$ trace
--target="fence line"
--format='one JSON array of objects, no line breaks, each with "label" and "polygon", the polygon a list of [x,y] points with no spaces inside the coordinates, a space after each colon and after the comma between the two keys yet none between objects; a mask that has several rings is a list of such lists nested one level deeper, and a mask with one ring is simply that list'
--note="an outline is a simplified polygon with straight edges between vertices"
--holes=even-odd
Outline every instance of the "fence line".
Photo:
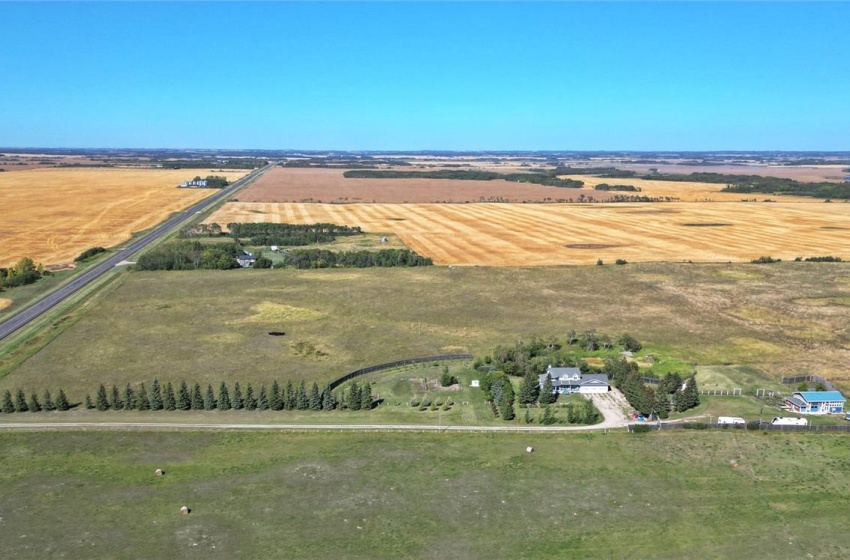
[{"label": "fence line", "polygon": [[807,375],[803,376],[782,377],[782,384],[798,384],[804,382],[814,382],[823,384],[826,389],[831,391],[836,390],[834,385],[828,381],[816,375]]},{"label": "fence line", "polygon": [[742,391],[739,387],[731,390],[700,390],[699,393],[700,395],[713,396],[742,396]]},{"label": "fence line", "polygon": [[660,385],[662,381],[661,379],[650,377],[641,377],[641,381],[646,384],[655,385]]},{"label": "fence line", "polygon": [[381,364],[370,366],[353,371],[329,383],[330,390],[333,390],[345,382],[362,375],[386,369],[391,369],[399,366],[432,361],[442,361],[451,360],[470,359],[474,357],[470,354],[445,354],[443,355],[412,358]]},{"label": "fence line", "polygon": [[698,424],[706,428],[694,428],[695,423],[649,423],[631,424],[627,426],[629,432],[633,432],[635,426],[647,426],[653,430],[689,429],[698,431],[706,429],[717,430],[750,430],[781,431],[804,432],[810,431],[821,432],[850,432],[850,425],[808,425],[804,426],[792,425],[774,425],[763,421],[758,428],[751,428],[752,423],[747,425],[711,424]]}]

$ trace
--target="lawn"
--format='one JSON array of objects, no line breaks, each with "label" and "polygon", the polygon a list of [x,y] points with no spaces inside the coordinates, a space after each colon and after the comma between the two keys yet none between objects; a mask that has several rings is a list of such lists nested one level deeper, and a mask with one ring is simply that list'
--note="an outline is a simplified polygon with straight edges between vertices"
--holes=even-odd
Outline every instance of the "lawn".
[{"label": "lawn", "polygon": [[[369,433],[50,432],[0,435],[0,453],[4,458],[0,479],[0,545],[8,558],[327,558],[672,558],[846,558],[850,553],[850,534],[844,530],[844,503],[850,496],[850,460],[847,436],[834,434],[767,434],[739,431],[688,433],[679,431],[644,434],[500,435]],[[178,513],[183,504],[192,509],[188,516]],[[163,477],[153,476],[156,468],[166,471]]]},{"label": "lawn", "polygon": [[[721,265],[647,264],[620,266],[511,269],[434,267],[415,269],[253,270],[131,273],[119,276],[98,304],[78,313],[70,325],[24,349],[28,354],[0,354],[0,389],[22,387],[28,391],[60,388],[77,393],[94,392],[99,384],[184,380],[216,385],[222,380],[270,384],[273,379],[324,383],[347,372],[376,363],[451,352],[491,353],[494,346],[534,336],[564,338],[569,329],[592,329],[615,336],[628,331],[646,346],[639,357],[651,354],[658,358],[646,374],[699,366],[709,384],[776,389],[781,375],[807,373],[820,375],[843,385],[847,380],[843,365],[850,356],[850,306],[841,304],[850,294],[850,264],[782,263],[778,265]],[[284,331],[286,336],[269,336],[269,331]],[[748,366],[705,369],[700,366]]]}]

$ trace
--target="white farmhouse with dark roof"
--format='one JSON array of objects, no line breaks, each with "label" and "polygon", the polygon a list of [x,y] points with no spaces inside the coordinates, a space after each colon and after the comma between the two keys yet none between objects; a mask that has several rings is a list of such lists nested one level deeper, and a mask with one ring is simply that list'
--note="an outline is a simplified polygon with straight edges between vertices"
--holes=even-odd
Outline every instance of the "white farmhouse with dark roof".
[{"label": "white farmhouse with dark roof", "polygon": [[542,389],[548,374],[552,379],[552,383],[555,393],[561,394],[578,393],[583,394],[606,393],[609,391],[609,386],[607,374],[582,374],[579,368],[575,367],[553,367],[549,365],[546,373],[539,375],[539,384]]}]

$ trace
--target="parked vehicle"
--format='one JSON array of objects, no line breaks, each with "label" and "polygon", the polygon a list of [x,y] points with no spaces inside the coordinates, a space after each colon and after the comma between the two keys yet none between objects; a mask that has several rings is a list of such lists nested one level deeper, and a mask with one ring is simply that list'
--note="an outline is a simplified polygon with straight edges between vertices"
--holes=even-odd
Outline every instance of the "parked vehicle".
[{"label": "parked vehicle", "polygon": [[717,425],[745,425],[746,421],[742,418],[738,417],[734,417],[720,416],[717,420]]},{"label": "parked vehicle", "polygon": [[787,426],[807,426],[809,421],[805,418],[786,417],[774,417],[771,422],[772,425]]}]

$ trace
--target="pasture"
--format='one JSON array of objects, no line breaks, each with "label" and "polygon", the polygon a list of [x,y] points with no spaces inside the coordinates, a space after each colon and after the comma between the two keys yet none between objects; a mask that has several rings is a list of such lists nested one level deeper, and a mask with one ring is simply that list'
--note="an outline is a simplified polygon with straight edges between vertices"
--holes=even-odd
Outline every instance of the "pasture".
[{"label": "pasture", "polygon": [[[585,434],[459,434],[244,432],[163,432],[0,433],[2,516],[0,539],[6,558],[43,558],[60,554],[66,558],[513,558],[805,558],[846,558],[850,553],[850,534],[844,530],[845,499],[850,498],[850,465],[847,436],[828,434],[765,434],[742,431]],[[188,516],[178,513],[183,504],[192,509]]]},{"label": "pasture", "polygon": [[0,207],[2,214],[0,227],[0,266],[8,266],[25,255],[44,265],[69,265],[78,254],[93,246],[111,247],[127,240],[136,232],[150,228],[177,211],[212,194],[214,189],[180,189],[176,186],[182,181],[192,179],[195,175],[224,174],[232,181],[245,175],[247,171],[218,171],[191,169],[171,170],[149,169],[79,169],[55,168],[0,173]]},{"label": "pasture", "polygon": [[[644,351],[663,358],[652,363],[651,371],[664,372],[686,363],[717,368],[699,368],[707,389],[776,389],[779,376],[804,373],[819,375],[846,387],[849,380],[844,364],[850,362],[850,263],[782,263],[775,265],[699,265],[667,263],[600,267],[359,269],[138,272],[118,276],[97,303],[50,327],[37,345],[28,346],[25,353],[0,356],[0,389],[22,387],[32,391],[62,387],[75,394],[93,392],[101,384],[188,380],[217,385],[222,380],[259,383],[327,381],[361,367],[411,357],[465,351],[482,357],[496,346],[535,336],[565,338],[567,331],[593,329],[616,336],[628,331],[645,345]],[[269,331],[284,331],[286,336],[269,336]],[[746,368],[718,367],[726,365],[750,365]]]},{"label": "pasture", "polygon": [[511,266],[590,265],[601,259],[608,265],[621,258],[631,263],[652,261],[747,262],[764,254],[790,261],[797,256],[831,255],[849,258],[847,239],[850,204],[810,202],[792,203],[624,203],[592,204],[330,204],[229,202],[223,205],[207,219],[207,223],[254,222],[316,223],[323,222],[360,227],[366,232],[395,234],[411,249],[441,265],[482,266]]}]

